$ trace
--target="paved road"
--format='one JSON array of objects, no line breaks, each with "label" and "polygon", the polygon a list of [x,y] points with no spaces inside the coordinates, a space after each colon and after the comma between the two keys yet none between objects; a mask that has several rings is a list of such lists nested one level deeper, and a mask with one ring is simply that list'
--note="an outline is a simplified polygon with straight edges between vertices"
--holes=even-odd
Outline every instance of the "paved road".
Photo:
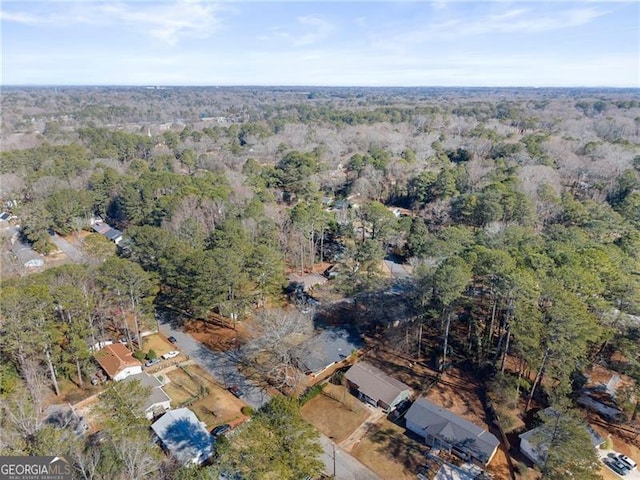
[{"label": "paved road", "polygon": [[264,390],[252,382],[238,370],[236,360],[232,352],[214,352],[203,345],[188,334],[176,328],[160,314],[159,313],[160,332],[166,336],[174,336],[180,349],[215,378],[221,384],[226,386],[237,385],[244,393],[242,400],[257,410],[265,403],[269,401],[270,397]]},{"label": "paved road", "polygon": [[325,472],[330,475],[335,474],[335,480],[382,480],[382,478],[334,443],[331,439],[321,434],[320,439],[324,452],[321,456],[321,459],[325,465]]},{"label": "paved road", "polygon": [[68,256],[69,259],[76,263],[86,263],[86,258],[82,251],[69,242],[65,239],[54,233],[50,237],[53,243]]}]

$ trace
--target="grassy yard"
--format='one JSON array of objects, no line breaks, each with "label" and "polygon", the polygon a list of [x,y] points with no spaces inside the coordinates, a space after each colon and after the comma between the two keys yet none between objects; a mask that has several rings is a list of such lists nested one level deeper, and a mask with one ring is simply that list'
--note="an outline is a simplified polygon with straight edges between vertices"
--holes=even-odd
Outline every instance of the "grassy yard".
[{"label": "grassy yard", "polygon": [[305,404],[302,408],[302,414],[305,419],[323,433],[332,438],[338,443],[344,440],[361,425],[368,416],[368,412],[364,406],[354,397],[348,393],[344,387],[340,387],[328,384],[325,388],[332,398],[324,394],[320,394]]},{"label": "grassy yard", "polygon": [[156,333],[145,337],[143,337],[143,351],[147,352],[150,350],[154,350],[158,357],[168,352],[176,349],[176,347],[169,342],[161,335]]},{"label": "grassy yard", "polygon": [[215,382],[206,372],[196,365],[187,365],[183,370],[179,368],[171,371],[166,374],[170,382],[163,387],[164,391],[171,397],[174,408],[191,399],[198,394],[203,386],[207,388],[208,394],[192,403],[189,407],[209,428],[225,423],[236,425],[245,420],[246,416],[241,413],[241,409],[245,404]]},{"label": "grassy yard", "polygon": [[425,464],[425,453],[429,451],[427,447],[405,435],[405,429],[383,418],[376,424],[374,428],[355,445],[351,451],[352,455],[383,478],[393,480],[415,480],[418,467]]}]

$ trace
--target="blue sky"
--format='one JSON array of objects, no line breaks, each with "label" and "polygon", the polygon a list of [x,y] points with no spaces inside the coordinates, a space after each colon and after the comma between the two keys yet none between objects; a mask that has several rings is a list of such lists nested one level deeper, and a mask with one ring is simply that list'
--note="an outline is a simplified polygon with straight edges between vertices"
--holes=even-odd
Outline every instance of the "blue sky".
[{"label": "blue sky", "polygon": [[2,44],[2,85],[266,85],[455,86],[593,86],[640,87],[640,3],[636,1],[579,1],[567,2],[481,1],[467,2],[452,0],[412,2],[377,1],[215,2],[202,0],[126,1],[56,1],[4,0],[0,8]]}]

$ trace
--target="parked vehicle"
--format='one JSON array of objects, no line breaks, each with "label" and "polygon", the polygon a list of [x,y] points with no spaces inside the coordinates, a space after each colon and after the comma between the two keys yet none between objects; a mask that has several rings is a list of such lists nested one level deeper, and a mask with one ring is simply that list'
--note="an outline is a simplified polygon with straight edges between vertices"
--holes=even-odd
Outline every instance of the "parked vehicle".
[{"label": "parked vehicle", "polygon": [[170,359],[175,357],[179,355],[181,353],[178,351],[170,351],[162,355],[162,359]]},{"label": "parked vehicle", "polygon": [[168,341],[172,343],[172,344],[176,344],[177,343],[177,339],[173,336],[169,336],[168,339]]},{"label": "parked vehicle", "polygon": [[238,398],[241,398],[244,394],[242,390],[236,385],[231,385],[233,386],[228,387],[228,391]]},{"label": "parked vehicle", "polygon": [[630,469],[626,468],[624,464],[618,460],[606,459],[604,463],[612,470],[619,475],[624,476],[628,474],[629,470]]},{"label": "parked vehicle", "polygon": [[154,358],[156,359],[147,360],[144,365],[147,368],[157,364],[161,361],[160,360],[159,358]]},{"label": "parked vehicle", "polygon": [[629,457],[625,455],[621,454],[617,454],[617,460],[623,464],[630,469],[637,469],[637,463]]},{"label": "parked vehicle", "polygon": [[217,437],[223,435],[229,431],[230,429],[231,431],[231,426],[228,424],[223,424],[216,427],[211,430],[211,435],[215,437]]}]

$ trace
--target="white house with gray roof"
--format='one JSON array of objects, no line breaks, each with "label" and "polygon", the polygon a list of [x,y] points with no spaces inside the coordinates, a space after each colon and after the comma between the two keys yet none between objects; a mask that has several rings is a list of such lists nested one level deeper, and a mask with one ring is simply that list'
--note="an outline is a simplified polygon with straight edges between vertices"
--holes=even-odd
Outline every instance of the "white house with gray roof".
[{"label": "white house with gray roof", "polygon": [[168,412],[150,426],[162,443],[163,447],[179,462],[183,465],[202,465],[213,453],[213,438],[208,432],[204,423],[198,420],[195,414],[187,408],[179,408]]},{"label": "white house with gray roof", "polygon": [[405,384],[391,377],[372,365],[366,362],[359,362],[354,365],[346,372],[345,377],[350,388],[357,391],[358,396],[362,401],[381,408],[387,412],[391,411],[399,404],[410,397],[413,392],[411,388]]},{"label": "white house with gray roof", "polygon": [[452,452],[464,460],[471,461],[484,465],[489,464],[495,453],[500,441],[491,433],[475,424],[433,403],[422,396],[410,407],[405,416],[407,430],[423,438],[425,443],[432,447]]},{"label": "white house with gray roof", "polygon": [[162,383],[155,377],[144,372],[125,377],[124,381],[131,381],[135,380],[139,381],[141,385],[150,388],[150,393],[143,407],[145,416],[149,421],[171,408],[171,398],[162,390]]}]

